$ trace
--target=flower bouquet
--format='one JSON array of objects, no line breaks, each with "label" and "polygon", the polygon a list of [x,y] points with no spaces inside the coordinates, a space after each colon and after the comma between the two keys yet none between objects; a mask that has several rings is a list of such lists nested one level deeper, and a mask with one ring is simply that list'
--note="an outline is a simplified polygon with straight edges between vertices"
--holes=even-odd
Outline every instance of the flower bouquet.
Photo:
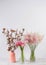
[{"label": "flower bouquet", "polygon": [[3,28],[3,32],[1,33],[5,34],[5,35],[7,39],[7,43],[8,47],[7,50],[10,51],[10,61],[12,62],[16,62],[16,57],[14,52],[16,48],[14,41],[15,37],[12,35],[15,34],[16,31],[12,29],[10,31],[5,28]]},{"label": "flower bouquet", "polygon": [[23,31],[18,31],[17,34],[15,44],[16,47],[20,47],[21,53],[21,60],[23,64],[24,60],[24,45],[25,47],[24,38],[24,29],[21,30]]},{"label": "flower bouquet", "polygon": [[25,35],[25,40],[27,41],[27,45],[28,44],[31,51],[30,57],[30,61],[35,61],[35,51],[36,47],[38,44],[43,38],[43,36],[37,33],[33,33]]},{"label": "flower bouquet", "polygon": [[23,64],[24,61],[24,46],[25,46],[24,42],[20,41],[16,42],[16,44],[17,48],[19,45],[21,52],[21,60]]}]

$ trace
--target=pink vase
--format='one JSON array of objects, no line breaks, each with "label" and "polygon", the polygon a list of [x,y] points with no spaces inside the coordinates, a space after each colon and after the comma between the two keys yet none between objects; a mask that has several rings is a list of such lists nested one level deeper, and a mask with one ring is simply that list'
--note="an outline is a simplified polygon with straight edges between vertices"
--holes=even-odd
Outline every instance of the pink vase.
[{"label": "pink vase", "polygon": [[10,62],[16,62],[16,60],[15,53],[11,51],[10,52]]}]

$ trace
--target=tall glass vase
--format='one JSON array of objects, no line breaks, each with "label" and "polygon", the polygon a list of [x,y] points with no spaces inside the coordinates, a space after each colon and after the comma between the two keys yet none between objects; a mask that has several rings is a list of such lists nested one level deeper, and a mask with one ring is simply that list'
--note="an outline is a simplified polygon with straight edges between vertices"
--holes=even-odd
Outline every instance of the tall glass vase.
[{"label": "tall glass vase", "polygon": [[29,45],[31,53],[30,56],[30,61],[33,61],[31,62],[35,61],[35,51],[36,45],[32,45],[34,44],[30,45]]},{"label": "tall glass vase", "polygon": [[30,61],[35,61],[35,52],[34,54],[35,50],[31,50]]}]

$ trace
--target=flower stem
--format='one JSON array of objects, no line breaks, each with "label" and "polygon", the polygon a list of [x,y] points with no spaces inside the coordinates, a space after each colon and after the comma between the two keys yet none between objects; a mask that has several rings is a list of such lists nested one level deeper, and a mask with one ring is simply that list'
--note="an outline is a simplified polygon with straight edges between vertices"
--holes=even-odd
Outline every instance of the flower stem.
[{"label": "flower stem", "polygon": [[35,61],[35,59],[34,50],[31,50],[30,61]]},{"label": "flower stem", "polygon": [[21,61],[24,62],[24,48],[21,47]]}]

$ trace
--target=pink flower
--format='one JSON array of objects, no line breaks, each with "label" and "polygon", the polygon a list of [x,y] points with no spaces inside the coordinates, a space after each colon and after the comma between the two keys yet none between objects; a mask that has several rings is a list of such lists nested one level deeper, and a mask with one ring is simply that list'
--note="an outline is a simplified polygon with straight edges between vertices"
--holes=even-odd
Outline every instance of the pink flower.
[{"label": "pink flower", "polygon": [[28,34],[26,35],[25,36],[25,40],[29,42],[34,40],[31,39],[33,38],[32,37],[30,34]]},{"label": "pink flower", "polygon": [[17,41],[16,44],[16,46],[19,46],[24,47],[25,46],[24,42],[20,41]]},{"label": "pink flower", "polygon": [[29,43],[33,43],[34,42],[33,37],[33,35],[32,34],[28,34],[26,35],[25,36],[25,40]]},{"label": "pink flower", "polygon": [[43,36],[40,35],[36,33],[33,33],[25,35],[25,39],[27,42],[32,44],[33,43],[37,43],[41,41],[43,37]]},{"label": "pink flower", "polygon": [[32,36],[33,40],[33,43],[37,43],[39,41],[38,38],[37,34],[34,33]]}]

